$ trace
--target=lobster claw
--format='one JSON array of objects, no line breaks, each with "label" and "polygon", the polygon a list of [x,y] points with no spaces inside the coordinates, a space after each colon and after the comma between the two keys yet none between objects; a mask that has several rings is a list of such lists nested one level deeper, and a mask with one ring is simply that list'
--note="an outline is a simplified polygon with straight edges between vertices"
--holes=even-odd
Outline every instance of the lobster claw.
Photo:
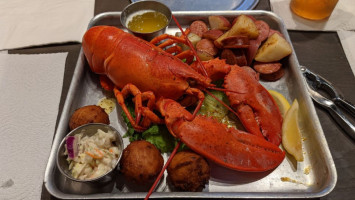
[{"label": "lobster claw", "polygon": [[225,60],[215,59],[203,62],[208,74],[212,80],[216,80],[224,78],[224,87],[227,91],[226,92],[231,106],[237,113],[238,117],[247,131],[252,134],[265,139],[278,146],[281,142],[282,117],[277,105],[269,93],[258,81],[258,75],[251,67],[240,67],[236,65],[230,65],[226,64]]},{"label": "lobster claw", "polygon": [[237,92],[236,93],[230,92],[226,92],[232,108],[237,111],[239,118],[247,131],[262,138],[265,137],[270,142],[278,146],[281,142],[282,121],[282,117],[276,103],[269,93],[259,82],[255,71],[249,67],[232,66],[231,70],[225,78],[224,87],[229,90]]},{"label": "lobster claw", "polygon": [[258,172],[267,171],[276,168],[283,160],[285,156],[285,152],[280,149],[275,145],[260,137],[237,130],[233,128],[229,128],[225,125],[220,123],[214,119],[198,115],[191,121],[185,120],[186,116],[188,118],[191,114],[175,101],[168,99],[162,99],[158,101],[158,108],[164,117],[166,125],[171,133],[178,138],[190,148],[194,151],[218,164],[231,169],[241,171]]}]

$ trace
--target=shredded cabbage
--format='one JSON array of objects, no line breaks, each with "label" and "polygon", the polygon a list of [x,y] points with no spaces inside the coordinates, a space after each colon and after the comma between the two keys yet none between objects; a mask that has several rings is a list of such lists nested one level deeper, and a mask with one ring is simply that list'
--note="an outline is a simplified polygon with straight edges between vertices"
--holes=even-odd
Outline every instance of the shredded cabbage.
[{"label": "shredded cabbage", "polygon": [[[223,105],[213,97],[209,94],[205,94],[205,99],[198,114],[199,114],[215,118],[215,119],[229,127],[233,127],[238,129],[241,130],[245,130],[242,124],[238,118],[235,114],[231,112]],[[227,106],[229,103],[227,96],[221,91],[211,91],[212,95],[224,102]]]},{"label": "shredded cabbage", "polygon": [[[117,146],[114,146],[113,143],[116,139],[116,135],[111,131],[105,132],[99,129],[94,135],[90,136],[84,136],[84,132],[79,133],[74,136],[77,144],[78,154],[73,158],[67,158],[68,163],[73,177],[80,180],[86,180],[93,179],[102,175],[106,173],[110,170],[114,168],[120,153],[120,151]],[[68,155],[67,148],[65,154]]]},{"label": "shredded cabbage", "polygon": [[[216,119],[221,122],[224,117],[227,116],[228,112],[228,108],[227,108],[214,98],[210,95],[206,94],[205,97],[204,101],[198,114],[214,117]],[[211,91],[212,94],[219,99],[225,103],[228,104],[228,100],[226,96],[223,92],[219,91]]]}]

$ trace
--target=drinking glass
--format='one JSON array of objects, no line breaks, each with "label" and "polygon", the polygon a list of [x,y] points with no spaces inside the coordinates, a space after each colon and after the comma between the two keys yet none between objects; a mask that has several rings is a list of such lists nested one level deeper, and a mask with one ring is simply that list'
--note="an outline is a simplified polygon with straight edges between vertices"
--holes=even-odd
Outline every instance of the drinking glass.
[{"label": "drinking glass", "polygon": [[291,0],[290,5],[291,10],[296,14],[304,18],[314,20],[318,20],[326,18],[330,16],[338,1],[339,0]]}]

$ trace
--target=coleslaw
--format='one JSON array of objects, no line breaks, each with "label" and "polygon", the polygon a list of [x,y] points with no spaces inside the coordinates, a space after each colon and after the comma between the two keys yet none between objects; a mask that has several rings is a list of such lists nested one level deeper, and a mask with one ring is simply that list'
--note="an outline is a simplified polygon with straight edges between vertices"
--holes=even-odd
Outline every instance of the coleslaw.
[{"label": "coleslaw", "polygon": [[67,160],[69,164],[69,169],[73,177],[80,180],[88,180],[93,179],[99,177],[103,175],[115,167],[120,154],[119,148],[112,143],[116,140],[116,136],[113,131],[108,130],[108,133],[100,129],[92,136],[84,136],[84,132],[82,132],[73,136],[75,138],[67,139],[65,147],[65,155],[69,155],[68,156]]}]

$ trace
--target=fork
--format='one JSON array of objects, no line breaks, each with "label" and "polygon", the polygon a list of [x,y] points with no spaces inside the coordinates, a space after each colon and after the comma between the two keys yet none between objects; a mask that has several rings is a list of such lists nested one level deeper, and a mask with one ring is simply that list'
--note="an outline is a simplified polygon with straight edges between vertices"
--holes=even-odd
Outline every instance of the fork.
[{"label": "fork", "polygon": [[[312,72],[302,65],[300,68],[303,74],[307,84],[306,85],[308,91],[312,99],[327,110],[328,110],[331,115],[335,120],[346,132],[354,141],[355,139],[355,126],[350,122],[339,108],[337,104],[341,105],[344,109],[346,111],[353,116],[355,116],[355,106],[343,98],[332,85],[330,82],[318,75]],[[333,98],[333,101],[325,97],[312,88],[312,85],[315,85],[315,87],[323,89],[327,91]],[[315,84],[311,84],[311,82]]]}]

